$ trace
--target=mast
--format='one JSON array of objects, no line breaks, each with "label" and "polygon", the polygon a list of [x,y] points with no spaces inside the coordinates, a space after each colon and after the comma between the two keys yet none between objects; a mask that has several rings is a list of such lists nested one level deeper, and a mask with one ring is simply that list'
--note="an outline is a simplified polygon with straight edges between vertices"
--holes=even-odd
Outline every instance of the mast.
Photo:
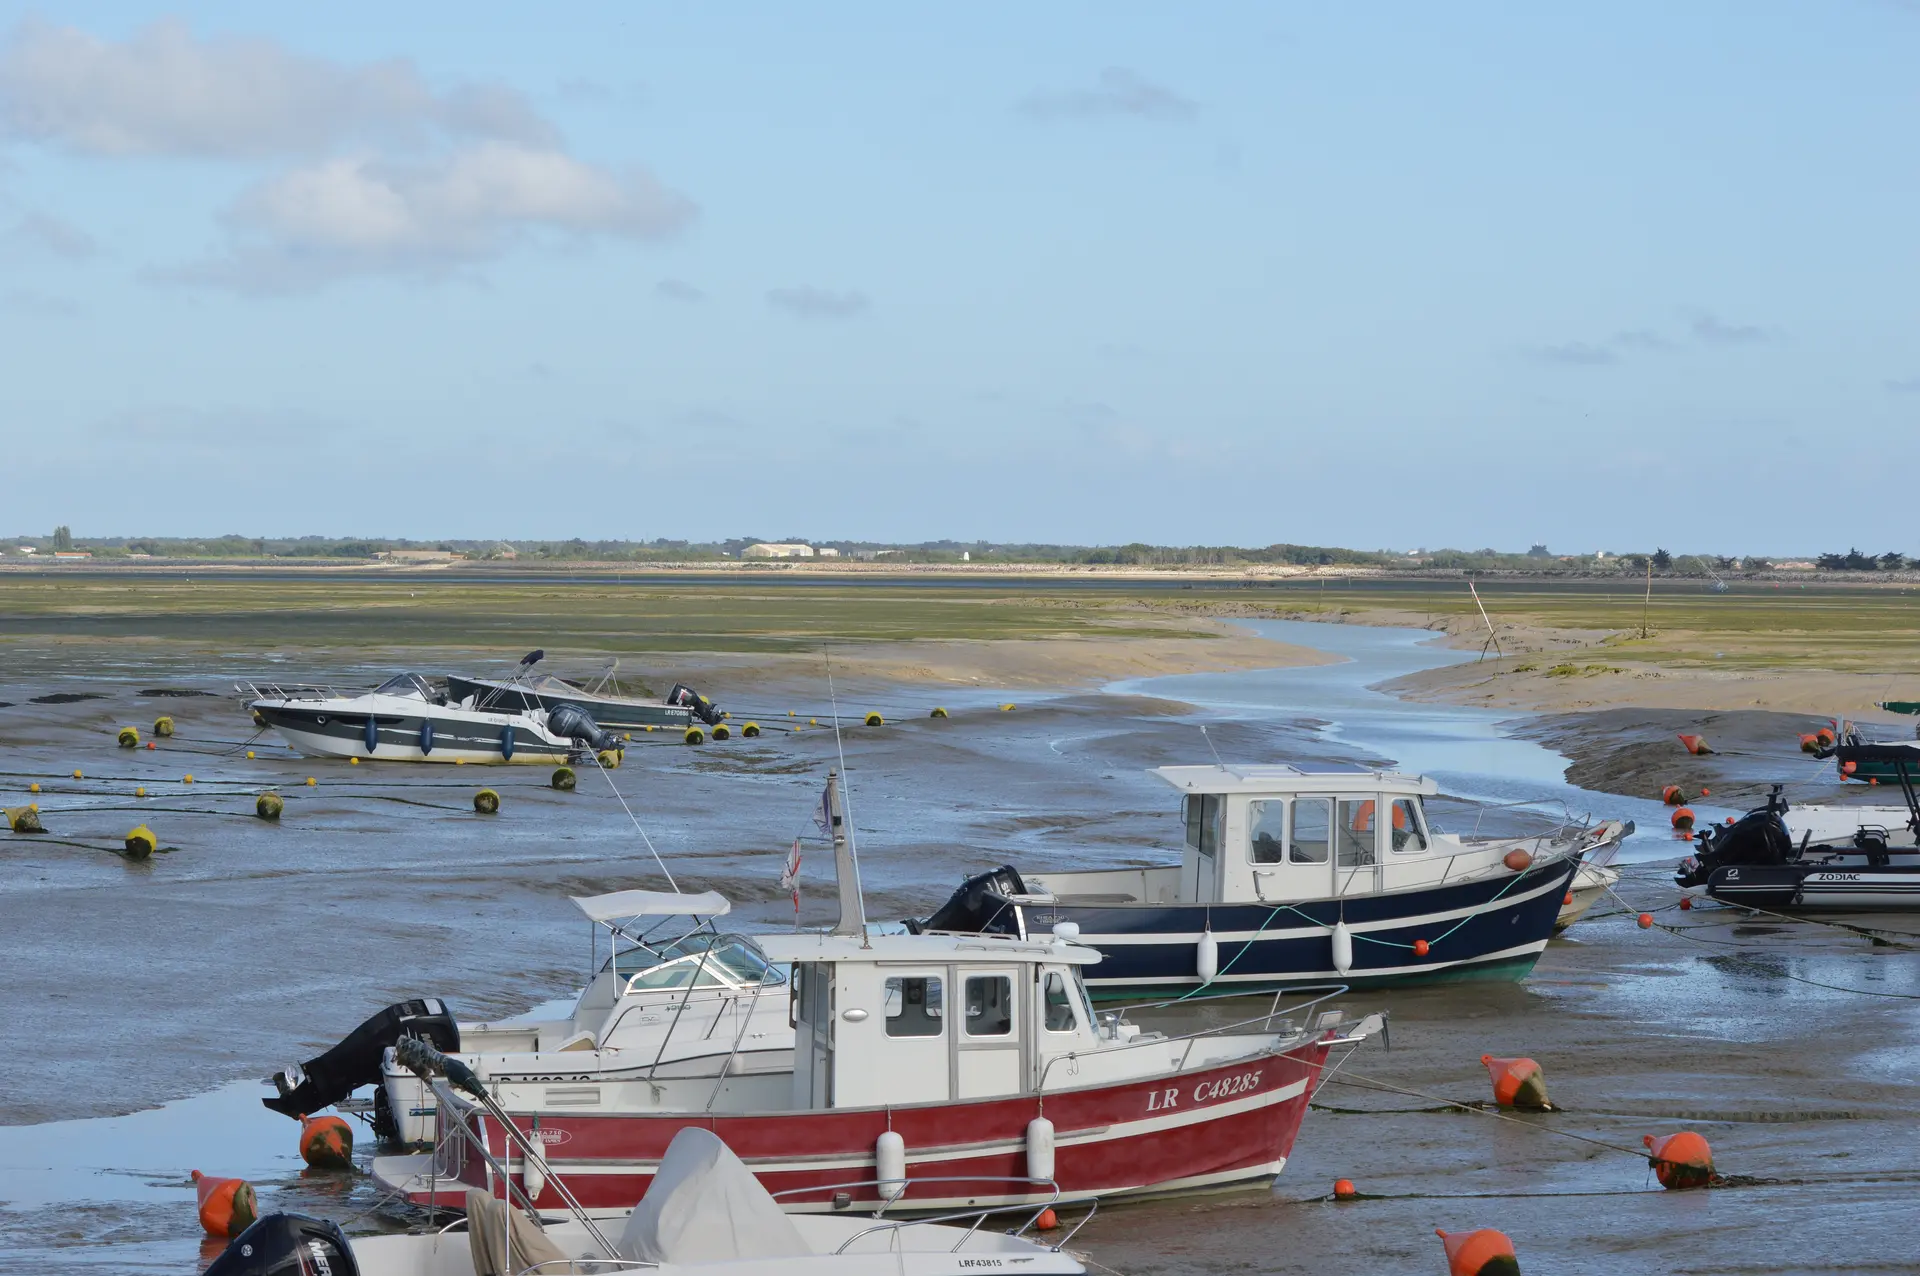
[{"label": "mast", "polygon": [[830,834],[833,844],[840,909],[839,918],[831,933],[842,936],[859,936],[865,942],[868,937],[856,850],[849,835],[850,830],[843,811],[841,780],[838,770],[829,770],[826,800]]}]

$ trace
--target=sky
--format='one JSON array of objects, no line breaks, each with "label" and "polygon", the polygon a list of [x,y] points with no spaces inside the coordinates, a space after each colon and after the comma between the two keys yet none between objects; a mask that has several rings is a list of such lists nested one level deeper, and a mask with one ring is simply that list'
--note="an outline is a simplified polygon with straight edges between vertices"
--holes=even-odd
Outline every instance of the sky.
[{"label": "sky", "polygon": [[1847,547],[1920,554],[1908,492],[1920,465],[1920,0],[1306,4],[730,4],[19,6],[0,0],[0,530],[88,535],[925,539],[1121,543],[1674,550],[1777,555]]}]

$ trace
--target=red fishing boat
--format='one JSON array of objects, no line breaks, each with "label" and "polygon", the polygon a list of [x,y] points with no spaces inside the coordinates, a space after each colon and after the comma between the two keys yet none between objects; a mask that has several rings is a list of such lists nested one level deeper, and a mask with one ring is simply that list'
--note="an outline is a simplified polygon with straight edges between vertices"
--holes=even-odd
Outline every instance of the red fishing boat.
[{"label": "red fishing boat", "polygon": [[[1230,1025],[1179,1035],[1144,1032],[1115,1013],[1095,1015],[1080,973],[1100,955],[1074,942],[1070,924],[1048,943],[1003,936],[808,934],[757,937],[771,961],[791,964],[790,1015],[796,1034],[791,1072],[660,1079],[645,1088],[559,1087],[529,1078],[522,1103],[511,1082],[491,1081],[498,1106],[544,1155],[519,1154],[495,1117],[444,1092],[439,1100],[493,1155],[495,1165],[448,1137],[431,1153],[375,1159],[375,1177],[416,1204],[460,1209],[471,1187],[506,1196],[503,1173],[538,1206],[552,1206],[548,1174],[564,1177],[583,1206],[595,1214],[623,1214],[641,1197],[677,1131],[695,1125],[719,1135],[789,1211],[1014,1205],[1053,1198],[1069,1201],[1270,1181],[1284,1167],[1329,1050],[1378,1030],[1378,1016],[1354,1025],[1319,998]],[[872,1180],[873,1186],[848,1192],[852,1180]]]}]

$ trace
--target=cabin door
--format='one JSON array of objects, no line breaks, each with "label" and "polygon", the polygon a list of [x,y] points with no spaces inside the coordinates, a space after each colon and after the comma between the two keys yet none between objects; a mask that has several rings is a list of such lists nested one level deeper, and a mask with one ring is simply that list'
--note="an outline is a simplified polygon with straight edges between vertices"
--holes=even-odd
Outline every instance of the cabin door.
[{"label": "cabin door", "polygon": [[1335,890],[1336,895],[1366,895],[1379,893],[1381,886],[1381,860],[1380,849],[1382,820],[1378,816],[1376,798],[1341,798],[1337,801],[1334,830]]},{"label": "cabin door", "polygon": [[834,989],[833,966],[823,963],[805,963],[794,965],[790,995],[791,1019],[795,1032],[794,1098],[798,1106],[814,1109],[831,1107],[834,1034]]},{"label": "cabin door", "polygon": [[1023,1089],[1022,1043],[1024,1036],[1023,988],[1012,969],[955,968],[962,986],[964,1014],[956,1038],[958,1097],[964,1099],[1017,1094]]},{"label": "cabin door", "polygon": [[846,1107],[943,1101],[951,1097],[949,986],[946,967],[883,966],[846,962],[838,970],[834,1107]]}]

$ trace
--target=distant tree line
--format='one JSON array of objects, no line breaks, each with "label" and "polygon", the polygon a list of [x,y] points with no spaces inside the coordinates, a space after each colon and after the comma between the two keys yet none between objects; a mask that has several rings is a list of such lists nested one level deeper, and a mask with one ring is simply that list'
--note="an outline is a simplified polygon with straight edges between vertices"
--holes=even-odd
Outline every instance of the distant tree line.
[{"label": "distant tree line", "polygon": [[1903,569],[1914,561],[1897,552],[1888,552],[1877,557],[1860,552],[1857,548],[1851,548],[1845,553],[1821,553],[1816,560],[1816,564],[1821,570],[1836,571],[1894,571]]}]

